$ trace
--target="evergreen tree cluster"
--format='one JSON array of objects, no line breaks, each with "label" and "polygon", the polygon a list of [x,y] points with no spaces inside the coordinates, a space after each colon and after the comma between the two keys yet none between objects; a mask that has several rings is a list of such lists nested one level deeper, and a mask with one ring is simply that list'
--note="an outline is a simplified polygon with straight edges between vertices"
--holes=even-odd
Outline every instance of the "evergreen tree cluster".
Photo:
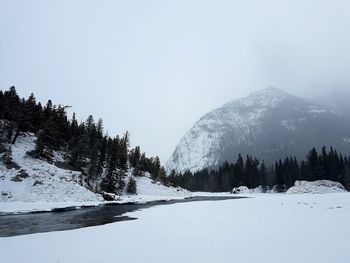
[{"label": "evergreen tree cluster", "polygon": [[15,87],[11,87],[9,90],[4,92],[0,91],[0,117],[2,126],[0,130],[0,136],[2,139],[6,139],[13,144],[15,143],[18,136],[20,132],[32,132],[37,133],[40,128],[42,123],[47,122],[46,115],[43,114],[43,108],[41,104],[36,102],[36,100],[33,94],[26,100],[20,98],[17,94]]},{"label": "evergreen tree cluster", "polygon": [[[166,176],[164,168],[160,165],[160,161],[158,157],[147,158],[145,153],[142,153],[139,145],[130,151],[130,137],[127,131],[121,136],[110,137],[104,131],[102,118],[96,121],[91,114],[85,121],[79,123],[74,113],[70,120],[67,116],[67,106],[54,105],[50,99],[44,106],[37,102],[35,97],[32,93],[28,99],[20,98],[17,93],[15,87],[11,87],[8,91],[0,91],[0,137],[3,142],[15,144],[19,134],[32,133],[37,136],[36,145],[34,151],[30,153],[33,157],[45,159],[49,161],[53,161],[53,155],[54,151],[61,151],[66,153],[66,161],[64,164],[67,168],[83,172],[83,177],[82,184],[94,191],[103,191],[115,193],[120,193],[125,185],[124,179],[129,169],[132,168],[134,176],[143,176],[145,172],[149,172],[154,180],[159,180]],[[136,190],[136,181],[130,178],[128,188],[133,194]]]},{"label": "evergreen tree cluster", "polygon": [[210,170],[206,168],[200,171],[193,173],[187,171],[182,174],[178,174],[174,171],[170,174],[169,180],[173,186],[180,186],[191,191],[227,192],[236,187],[243,186],[250,188],[255,188],[261,185],[265,191],[274,188],[278,191],[284,191],[293,186],[296,180],[304,180],[308,181],[323,180],[329,180],[342,183],[347,190],[350,190],[350,157],[344,157],[331,147],[329,151],[324,146],[319,154],[315,148],[311,150],[304,161],[298,162],[296,158],[289,157],[278,161],[272,166],[266,167],[265,163],[260,161],[248,155],[245,159],[240,155],[235,163],[230,164],[226,161],[217,169]]},{"label": "evergreen tree cluster", "polygon": [[137,146],[131,150],[129,156],[130,154],[130,161],[131,167],[134,167],[133,171],[133,175],[136,176],[141,176],[145,173],[143,172],[147,172],[152,175],[151,176],[154,181],[160,181],[164,183],[167,183],[166,172],[163,166],[161,166],[160,160],[158,156],[157,155],[154,159],[153,157],[147,158],[145,153],[141,153],[140,148],[140,146]]}]

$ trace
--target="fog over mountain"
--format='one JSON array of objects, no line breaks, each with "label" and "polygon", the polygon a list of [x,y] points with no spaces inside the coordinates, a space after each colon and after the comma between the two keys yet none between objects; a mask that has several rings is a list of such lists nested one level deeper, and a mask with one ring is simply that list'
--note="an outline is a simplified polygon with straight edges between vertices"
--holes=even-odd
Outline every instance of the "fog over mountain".
[{"label": "fog over mountain", "polygon": [[187,170],[196,171],[206,167],[214,167],[221,164],[226,160],[231,162],[238,158],[238,154],[247,155],[252,155],[267,163],[272,164],[279,159],[289,156],[295,156],[302,161],[312,147],[332,146],[344,154],[350,154],[350,123],[348,118],[343,114],[312,103],[275,88],[268,88],[254,93],[244,98],[230,101],[221,107],[206,114],[188,131],[177,146],[172,156],[167,163],[167,169],[183,172]]},{"label": "fog over mountain", "polygon": [[111,135],[120,134],[126,130],[131,130],[132,145],[141,145],[151,156],[159,155],[163,162],[170,156],[174,147],[183,135],[199,117],[229,100],[241,98],[266,87],[273,86],[302,98],[312,99],[314,103],[334,107],[338,110],[349,110],[345,97],[349,98],[350,78],[348,71],[350,67],[350,2],[342,0],[326,1],[311,0],[307,1],[252,0],[242,1],[218,0],[165,1],[161,0],[141,1],[123,1],[107,0],[103,1],[83,0],[72,1],[66,0],[56,1],[36,0],[30,1],[2,0],[0,11],[0,78],[0,89],[6,90],[13,84],[21,95],[28,97],[32,91],[43,104],[49,99],[61,104],[74,106],[71,110],[79,114],[79,118],[84,119],[90,114],[104,119],[105,127]]},{"label": "fog over mountain", "polygon": [[317,93],[307,99],[308,100],[312,102],[329,108],[342,113],[345,115],[350,116],[350,102],[349,104],[350,96],[350,87],[347,89],[340,89],[330,90],[326,92]]}]

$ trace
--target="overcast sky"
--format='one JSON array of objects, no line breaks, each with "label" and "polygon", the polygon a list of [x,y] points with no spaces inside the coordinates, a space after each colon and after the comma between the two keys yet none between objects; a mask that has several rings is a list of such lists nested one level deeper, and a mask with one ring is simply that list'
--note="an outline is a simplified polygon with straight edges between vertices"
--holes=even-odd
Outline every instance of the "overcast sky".
[{"label": "overcast sky", "polygon": [[89,113],[102,118],[111,136],[129,129],[133,145],[139,144],[149,155],[159,155],[164,163],[184,133],[206,112],[220,106],[229,100],[247,95],[253,91],[274,86],[299,96],[323,98],[332,93],[350,95],[350,1],[322,0],[264,1],[260,0],[222,1],[218,0],[128,1],[107,0],[91,1],[85,0],[33,1],[0,0],[0,89],[5,89],[14,84],[21,96],[28,96],[32,91],[41,102],[51,98],[57,104],[72,105],[74,111],[84,119]]}]

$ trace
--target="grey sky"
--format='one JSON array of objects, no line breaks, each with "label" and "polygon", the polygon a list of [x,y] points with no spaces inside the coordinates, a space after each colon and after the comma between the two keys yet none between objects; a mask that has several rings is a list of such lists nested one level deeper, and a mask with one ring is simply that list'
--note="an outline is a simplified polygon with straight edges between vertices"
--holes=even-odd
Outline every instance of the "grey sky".
[{"label": "grey sky", "polygon": [[103,118],[110,135],[130,130],[132,135],[132,145],[138,144],[151,155],[159,155],[164,163],[181,137],[201,115],[212,109],[220,106],[229,100],[247,95],[253,91],[272,86],[278,87],[296,95],[321,98],[332,92],[348,92],[350,81],[350,1],[323,0],[277,1],[246,0],[238,1],[183,1],[179,0],[173,1],[86,1],[61,0],[57,1],[0,0],[0,88],[5,89],[14,84],[21,95],[27,96],[33,91],[39,100],[44,101],[51,98],[54,102],[74,106],[74,110],[84,119],[88,114]]}]

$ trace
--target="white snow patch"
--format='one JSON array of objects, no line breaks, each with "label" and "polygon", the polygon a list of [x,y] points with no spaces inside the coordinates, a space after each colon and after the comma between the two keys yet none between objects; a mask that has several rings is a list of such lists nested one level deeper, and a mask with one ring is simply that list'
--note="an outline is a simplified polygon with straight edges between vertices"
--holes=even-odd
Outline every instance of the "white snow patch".
[{"label": "white snow patch", "polygon": [[294,124],[294,120],[282,120],[281,123],[281,125],[289,131],[293,131],[296,130],[296,126]]},{"label": "white snow patch", "polygon": [[294,185],[294,186],[287,190],[286,194],[301,194],[305,193],[316,194],[337,193],[342,192],[347,192],[342,184],[338,182],[335,182],[327,180],[320,180],[316,181],[296,181]]},{"label": "white snow patch", "polygon": [[314,113],[318,114],[327,112],[327,110],[319,108],[320,107],[313,106],[309,106],[309,108],[308,112],[310,113]]},{"label": "white snow patch", "polygon": [[306,112],[312,114],[316,114],[316,115],[324,113],[330,113],[338,115],[342,115],[341,113],[329,110],[316,105],[310,105],[306,106],[299,106],[294,109],[300,112]]},{"label": "white snow patch", "polygon": [[[166,186],[157,181],[155,182],[150,178],[150,174],[146,173],[146,175],[141,177],[134,177],[137,185],[137,195],[131,195],[126,193],[126,186],[123,194],[120,198],[116,203],[135,202],[141,203],[151,201],[168,200],[172,200],[190,198],[192,195],[192,193],[180,187],[176,187]],[[126,185],[133,171],[130,171],[127,178],[125,179]]]},{"label": "white snow patch", "polygon": [[293,131],[297,129],[298,123],[303,122],[307,121],[306,120],[306,118],[299,118],[297,119],[293,119],[283,120],[280,122],[283,127],[289,131]]},{"label": "white snow patch", "polygon": [[343,141],[346,143],[350,143],[350,138],[344,137],[343,136]]}]

